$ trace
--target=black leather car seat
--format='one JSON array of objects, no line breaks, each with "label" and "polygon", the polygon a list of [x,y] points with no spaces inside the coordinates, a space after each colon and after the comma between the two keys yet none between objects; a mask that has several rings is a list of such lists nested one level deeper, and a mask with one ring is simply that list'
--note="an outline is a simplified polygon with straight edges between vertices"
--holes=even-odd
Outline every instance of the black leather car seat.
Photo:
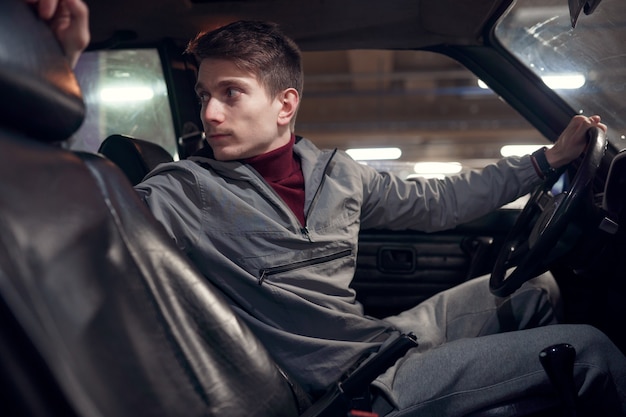
[{"label": "black leather car seat", "polygon": [[176,248],[162,227],[155,221],[119,169],[104,158],[94,155],[76,155],[53,144],[69,137],[83,120],[84,109],[78,85],[54,38],[23,0],[0,1],[0,251],[0,416],[296,416],[300,412],[288,383],[265,349],[232,312],[222,298]]},{"label": "black leather car seat", "polygon": [[175,159],[163,148],[155,143],[125,135],[115,134],[107,137],[99,147],[98,152],[106,157],[117,165],[129,179],[132,185],[138,184],[145,176],[149,172],[161,163],[171,162]]}]

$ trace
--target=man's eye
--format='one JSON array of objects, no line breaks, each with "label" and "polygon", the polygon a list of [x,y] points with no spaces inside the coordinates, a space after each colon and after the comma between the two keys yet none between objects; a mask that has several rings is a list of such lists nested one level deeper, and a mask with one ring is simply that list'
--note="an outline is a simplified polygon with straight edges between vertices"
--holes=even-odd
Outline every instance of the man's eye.
[{"label": "man's eye", "polygon": [[208,101],[209,97],[206,93],[198,93],[198,99],[200,103],[206,103]]},{"label": "man's eye", "polygon": [[237,97],[240,93],[240,91],[234,88],[228,88],[226,91],[226,96],[229,98],[233,98]]}]

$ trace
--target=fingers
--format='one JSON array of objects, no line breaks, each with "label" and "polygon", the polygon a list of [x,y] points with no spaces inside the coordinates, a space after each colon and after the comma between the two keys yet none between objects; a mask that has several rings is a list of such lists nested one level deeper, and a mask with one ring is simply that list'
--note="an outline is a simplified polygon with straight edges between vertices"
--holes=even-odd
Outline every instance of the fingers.
[{"label": "fingers", "polygon": [[553,147],[546,152],[546,157],[551,166],[555,168],[568,164],[582,153],[587,145],[587,131],[593,127],[597,127],[606,132],[607,126],[601,122],[601,117],[598,115],[593,115],[588,117],[583,115],[575,115],[570,121],[555,143]]},{"label": "fingers", "polygon": [[585,131],[592,127],[597,127],[606,132],[607,130],[607,125],[601,122],[601,116],[597,115],[593,115],[588,117],[583,115],[576,115],[571,119],[570,125],[574,124],[585,130]]},{"label": "fingers", "polygon": [[89,23],[89,13],[86,4],[81,0],[39,0],[40,5],[45,1],[49,7],[54,1],[55,9],[52,16],[48,21],[53,32],[62,46],[71,66],[74,67],[83,51],[88,45],[90,40]]},{"label": "fingers", "polygon": [[72,16],[70,10],[67,6],[66,1],[60,0],[56,9],[53,16],[51,17],[50,22],[51,27],[54,32],[57,33],[68,29],[72,22]]},{"label": "fingers", "polygon": [[89,23],[89,13],[87,5],[81,0],[23,0],[28,4],[32,5],[36,9],[39,16],[47,22],[61,45],[72,67],[74,67],[84,49],[88,46],[90,40]]},{"label": "fingers", "polygon": [[86,5],[80,0],[59,0],[57,7],[51,19],[51,24],[54,31],[63,31],[68,29],[72,26],[78,28],[88,27],[88,10]]},{"label": "fingers", "polygon": [[58,0],[25,0],[26,2],[35,6],[39,15],[42,19],[47,20],[51,19],[54,15],[58,4]]},{"label": "fingers", "polygon": [[590,123],[591,121],[592,126],[595,126],[599,128],[605,132],[607,132],[607,125],[601,122],[601,117],[598,115],[594,115],[589,117]]},{"label": "fingers", "polygon": [[571,140],[578,137],[584,138],[587,130],[594,124],[591,118],[581,115],[575,115],[570,121],[562,133],[557,141],[563,143]]},{"label": "fingers", "polygon": [[597,115],[593,115],[588,117],[583,115],[575,115],[570,122],[570,123],[566,129],[573,128],[572,130],[584,129],[585,131],[592,127],[597,127],[601,129],[606,132],[607,130],[607,125],[601,122],[601,116]]},{"label": "fingers", "polygon": [[66,8],[70,17],[70,24],[67,30],[69,39],[65,42],[64,49],[73,68],[81,55],[90,42],[89,19],[89,13],[87,5],[81,0],[64,0]]}]

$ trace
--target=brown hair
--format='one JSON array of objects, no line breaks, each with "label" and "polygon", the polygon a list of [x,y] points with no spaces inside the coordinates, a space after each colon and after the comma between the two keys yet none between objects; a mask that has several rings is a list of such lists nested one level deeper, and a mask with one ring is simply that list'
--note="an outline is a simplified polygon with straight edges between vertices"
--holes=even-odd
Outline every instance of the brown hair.
[{"label": "brown hair", "polygon": [[255,21],[238,21],[209,32],[201,32],[187,45],[186,52],[192,54],[198,62],[206,58],[223,59],[230,60],[241,69],[250,72],[256,76],[259,82],[266,90],[270,96],[274,97],[282,91],[288,88],[294,88],[302,96],[303,82],[303,76],[300,50],[293,40],[286,36],[275,23]]}]

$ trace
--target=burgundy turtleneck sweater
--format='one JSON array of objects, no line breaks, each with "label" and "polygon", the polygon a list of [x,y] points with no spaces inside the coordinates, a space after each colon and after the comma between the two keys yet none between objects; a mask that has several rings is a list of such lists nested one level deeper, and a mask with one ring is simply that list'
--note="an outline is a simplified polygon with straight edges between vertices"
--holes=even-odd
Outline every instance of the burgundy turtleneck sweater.
[{"label": "burgundy turtleneck sweater", "polygon": [[293,151],[293,147],[295,143],[295,137],[293,134],[289,143],[275,150],[253,157],[243,160],[243,162],[252,166],[269,184],[286,203],[300,221],[301,225],[305,226],[304,205],[305,192],[304,187],[304,179],[299,158]]}]

